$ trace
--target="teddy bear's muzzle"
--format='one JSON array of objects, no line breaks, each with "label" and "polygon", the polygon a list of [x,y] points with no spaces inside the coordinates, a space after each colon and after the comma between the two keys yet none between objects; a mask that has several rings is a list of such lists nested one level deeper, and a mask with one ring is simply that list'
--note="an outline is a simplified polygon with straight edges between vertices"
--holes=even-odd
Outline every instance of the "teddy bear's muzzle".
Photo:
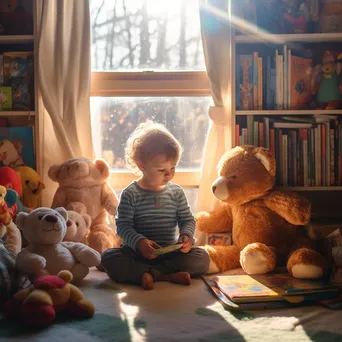
[{"label": "teddy bear's muzzle", "polygon": [[227,200],[229,193],[227,186],[226,178],[221,176],[222,177],[217,178],[212,185],[212,192],[215,197],[220,200]]}]

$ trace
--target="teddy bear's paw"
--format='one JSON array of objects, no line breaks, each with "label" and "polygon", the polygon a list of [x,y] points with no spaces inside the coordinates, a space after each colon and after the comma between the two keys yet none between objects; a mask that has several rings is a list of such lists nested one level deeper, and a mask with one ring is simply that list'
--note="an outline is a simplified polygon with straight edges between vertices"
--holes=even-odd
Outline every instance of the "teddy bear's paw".
[{"label": "teddy bear's paw", "polygon": [[276,262],[276,257],[274,251],[265,245],[260,243],[255,243],[248,245],[241,251],[240,256],[240,263],[244,271],[248,274],[263,274],[267,273],[271,271],[275,268]]},{"label": "teddy bear's paw", "polygon": [[287,265],[287,269],[290,274],[294,277],[300,279],[317,279],[322,277],[326,274],[328,269],[327,262],[324,257],[315,251],[307,248],[300,248],[292,253],[288,261]]},{"label": "teddy bear's paw", "polygon": [[294,278],[303,279],[317,279],[322,277],[323,275],[323,271],[321,267],[314,265],[297,264],[292,267],[291,271],[292,275]]},{"label": "teddy bear's paw", "polygon": [[84,279],[88,274],[89,272],[89,268],[85,265],[80,263],[76,263],[71,270],[70,270],[73,276],[72,284],[73,283],[77,283]]}]

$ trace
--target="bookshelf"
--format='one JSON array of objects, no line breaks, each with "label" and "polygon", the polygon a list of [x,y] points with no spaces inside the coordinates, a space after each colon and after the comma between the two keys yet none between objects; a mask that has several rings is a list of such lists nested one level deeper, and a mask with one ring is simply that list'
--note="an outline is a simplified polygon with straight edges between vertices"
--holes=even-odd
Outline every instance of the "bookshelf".
[{"label": "bookshelf", "polygon": [[[18,19],[15,24],[14,21],[11,22],[12,26],[10,27],[5,25],[5,31],[0,37],[0,54],[8,52],[33,52],[33,85],[30,94],[31,102],[28,108],[18,106],[18,107],[6,110],[0,109],[0,118],[6,118],[9,127],[22,126],[32,126],[34,134],[34,143],[35,167],[38,173],[40,173],[39,142],[38,135],[39,128],[38,115],[38,101],[37,96],[38,92],[37,57],[38,59],[37,48],[37,44],[35,44],[35,32],[36,10],[36,0],[26,0],[17,4],[20,6],[24,6],[19,10],[22,11],[25,7],[26,14],[24,26],[18,26]],[[3,84],[0,84],[0,86],[8,86],[4,80]],[[4,60],[3,62],[2,67],[4,66]],[[8,25],[8,21],[5,22]],[[7,28],[9,32],[6,32]]]},{"label": "bookshelf", "polygon": [[[304,118],[314,117],[316,115],[332,115],[337,117],[339,122],[342,123],[342,101],[339,109],[333,109],[329,110],[316,108],[310,108],[291,110],[289,105],[282,108],[269,108],[265,109],[265,100],[261,109],[249,108],[242,108],[238,104],[239,99],[238,88],[239,82],[243,76],[236,74],[240,71],[237,67],[240,60],[239,55],[252,55],[253,61],[253,52],[258,52],[262,60],[262,63],[266,63],[266,55],[271,51],[279,50],[279,54],[283,54],[283,48],[285,44],[294,51],[298,48],[308,49],[309,48],[320,50],[320,54],[323,50],[336,50],[342,54],[342,32],[325,33],[275,34],[270,33],[254,26],[245,27],[245,30],[243,34],[237,32],[236,25],[239,21],[233,14],[231,18],[230,38],[229,43],[231,47],[231,86],[230,90],[231,100],[232,126],[232,145],[235,146],[239,143],[246,143],[246,137],[241,140],[241,126],[245,127],[248,118],[253,117],[257,121],[262,121],[264,117],[269,117],[275,121],[280,120],[285,116],[290,117],[290,116]],[[313,217],[333,216],[342,218],[342,181],[332,185],[333,181],[328,180],[329,185],[323,182],[319,185],[315,184],[315,180],[310,179],[309,184],[288,184],[284,185],[282,181],[277,183],[277,188],[286,191],[296,191],[306,197],[311,201],[313,208]],[[236,137],[238,131],[236,125],[240,126],[240,136]],[[266,78],[266,74],[271,71],[267,69],[266,73],[262,70],[262,75]],[[342,139],[341,135],[338,135],[338,142]],[[327,131],[329,135],[329,127]],[[266,147],[270,146],[260,145]],[[233,7],[230,8],[234,11]]]}]

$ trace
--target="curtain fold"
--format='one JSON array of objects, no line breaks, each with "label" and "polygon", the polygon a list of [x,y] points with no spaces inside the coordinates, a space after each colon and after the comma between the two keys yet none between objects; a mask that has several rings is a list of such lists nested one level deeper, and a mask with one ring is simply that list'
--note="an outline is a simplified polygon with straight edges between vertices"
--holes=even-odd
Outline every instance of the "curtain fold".
[{"label": "curtain fold", "polygon": [[89,0],[36,0],[35,40],[36,68],[36,83],[38,80],[38,118],[39,170],[47,189],[42,194],[42,205],[49,207],[58,184],[47,178],[47,171],[51,165],[73,157],[85,157],[93,159],[94,155],[91,130],[90,106],[91,54],[91,32]]},{"label": "curtain fold", "polygon": [[[232,148],[232,139],[231,134],[233,125],[231,113],[231,96],[230,98],[232,84],[231,55],[231,32],[228,19],[228,0],[208,0],[206,1],[200,1],[200,17],[202,41],[207,72],[209,78],[213,102],[213,106],[209,107],[209,114],[211,122],[206,142],[202,166],[198,197],[197,202],[197,211],[205,210],[209,211],[214,209],[218,203],[211,191],[211,184],[217,178],[216,166],[222,154]],[[202,245],[207,243],[207,239],[206,234],[196,231],[197,245]]]}]

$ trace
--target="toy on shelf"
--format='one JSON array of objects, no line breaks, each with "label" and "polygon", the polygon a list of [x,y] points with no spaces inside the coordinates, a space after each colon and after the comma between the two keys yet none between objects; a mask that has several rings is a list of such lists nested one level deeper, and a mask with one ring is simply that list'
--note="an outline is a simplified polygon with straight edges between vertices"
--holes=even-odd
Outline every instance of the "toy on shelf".
[{"label": "toy on shelf", "polygon": [[70,283],[72,280],[72,274],[68,271],[64,270],[55,275],[44,275],[36,279],[32,285],[28,288],[20,290],[10,300],[6,302],[4,309],[4,314],[6,318],[11,319],[18,320],[18,324],[23,323],[31,326],[40,327],[45,327],[52,323],[58,313],[66,312],[76,317],[86,318],[90,318],[94,315],[95,309],[93,303],[86,299],[81,291],[75,286]]},{"label": "toy on shelf", "polygon": [[62,270],[69,270],[73,275],[73,282],[81,281],[89,272],[89,267],[98,266],[100,263],[100,254],[96,251],[81,243],[71,242],[62,242],[67,229],[68,212],[63,208],[50,209],[50,208],[40,207],[28,213],[23,212],[18,215],[16,221],[29,245],[17,255],[17,268],[25,274],[29,275],[33,279],[43,274],[57,274]]},{"label": "toy on shelf", "polygon": [[322,73],[318,91],[316,95],[317,107],[323,109],[331,110],[340,108],[342,99],[340,91],[340,82],[338,76],[336,72],[336,60],[337,54],[334,52],[329,50],[325,51],[323,56],[322,61],[321,71]]}]

